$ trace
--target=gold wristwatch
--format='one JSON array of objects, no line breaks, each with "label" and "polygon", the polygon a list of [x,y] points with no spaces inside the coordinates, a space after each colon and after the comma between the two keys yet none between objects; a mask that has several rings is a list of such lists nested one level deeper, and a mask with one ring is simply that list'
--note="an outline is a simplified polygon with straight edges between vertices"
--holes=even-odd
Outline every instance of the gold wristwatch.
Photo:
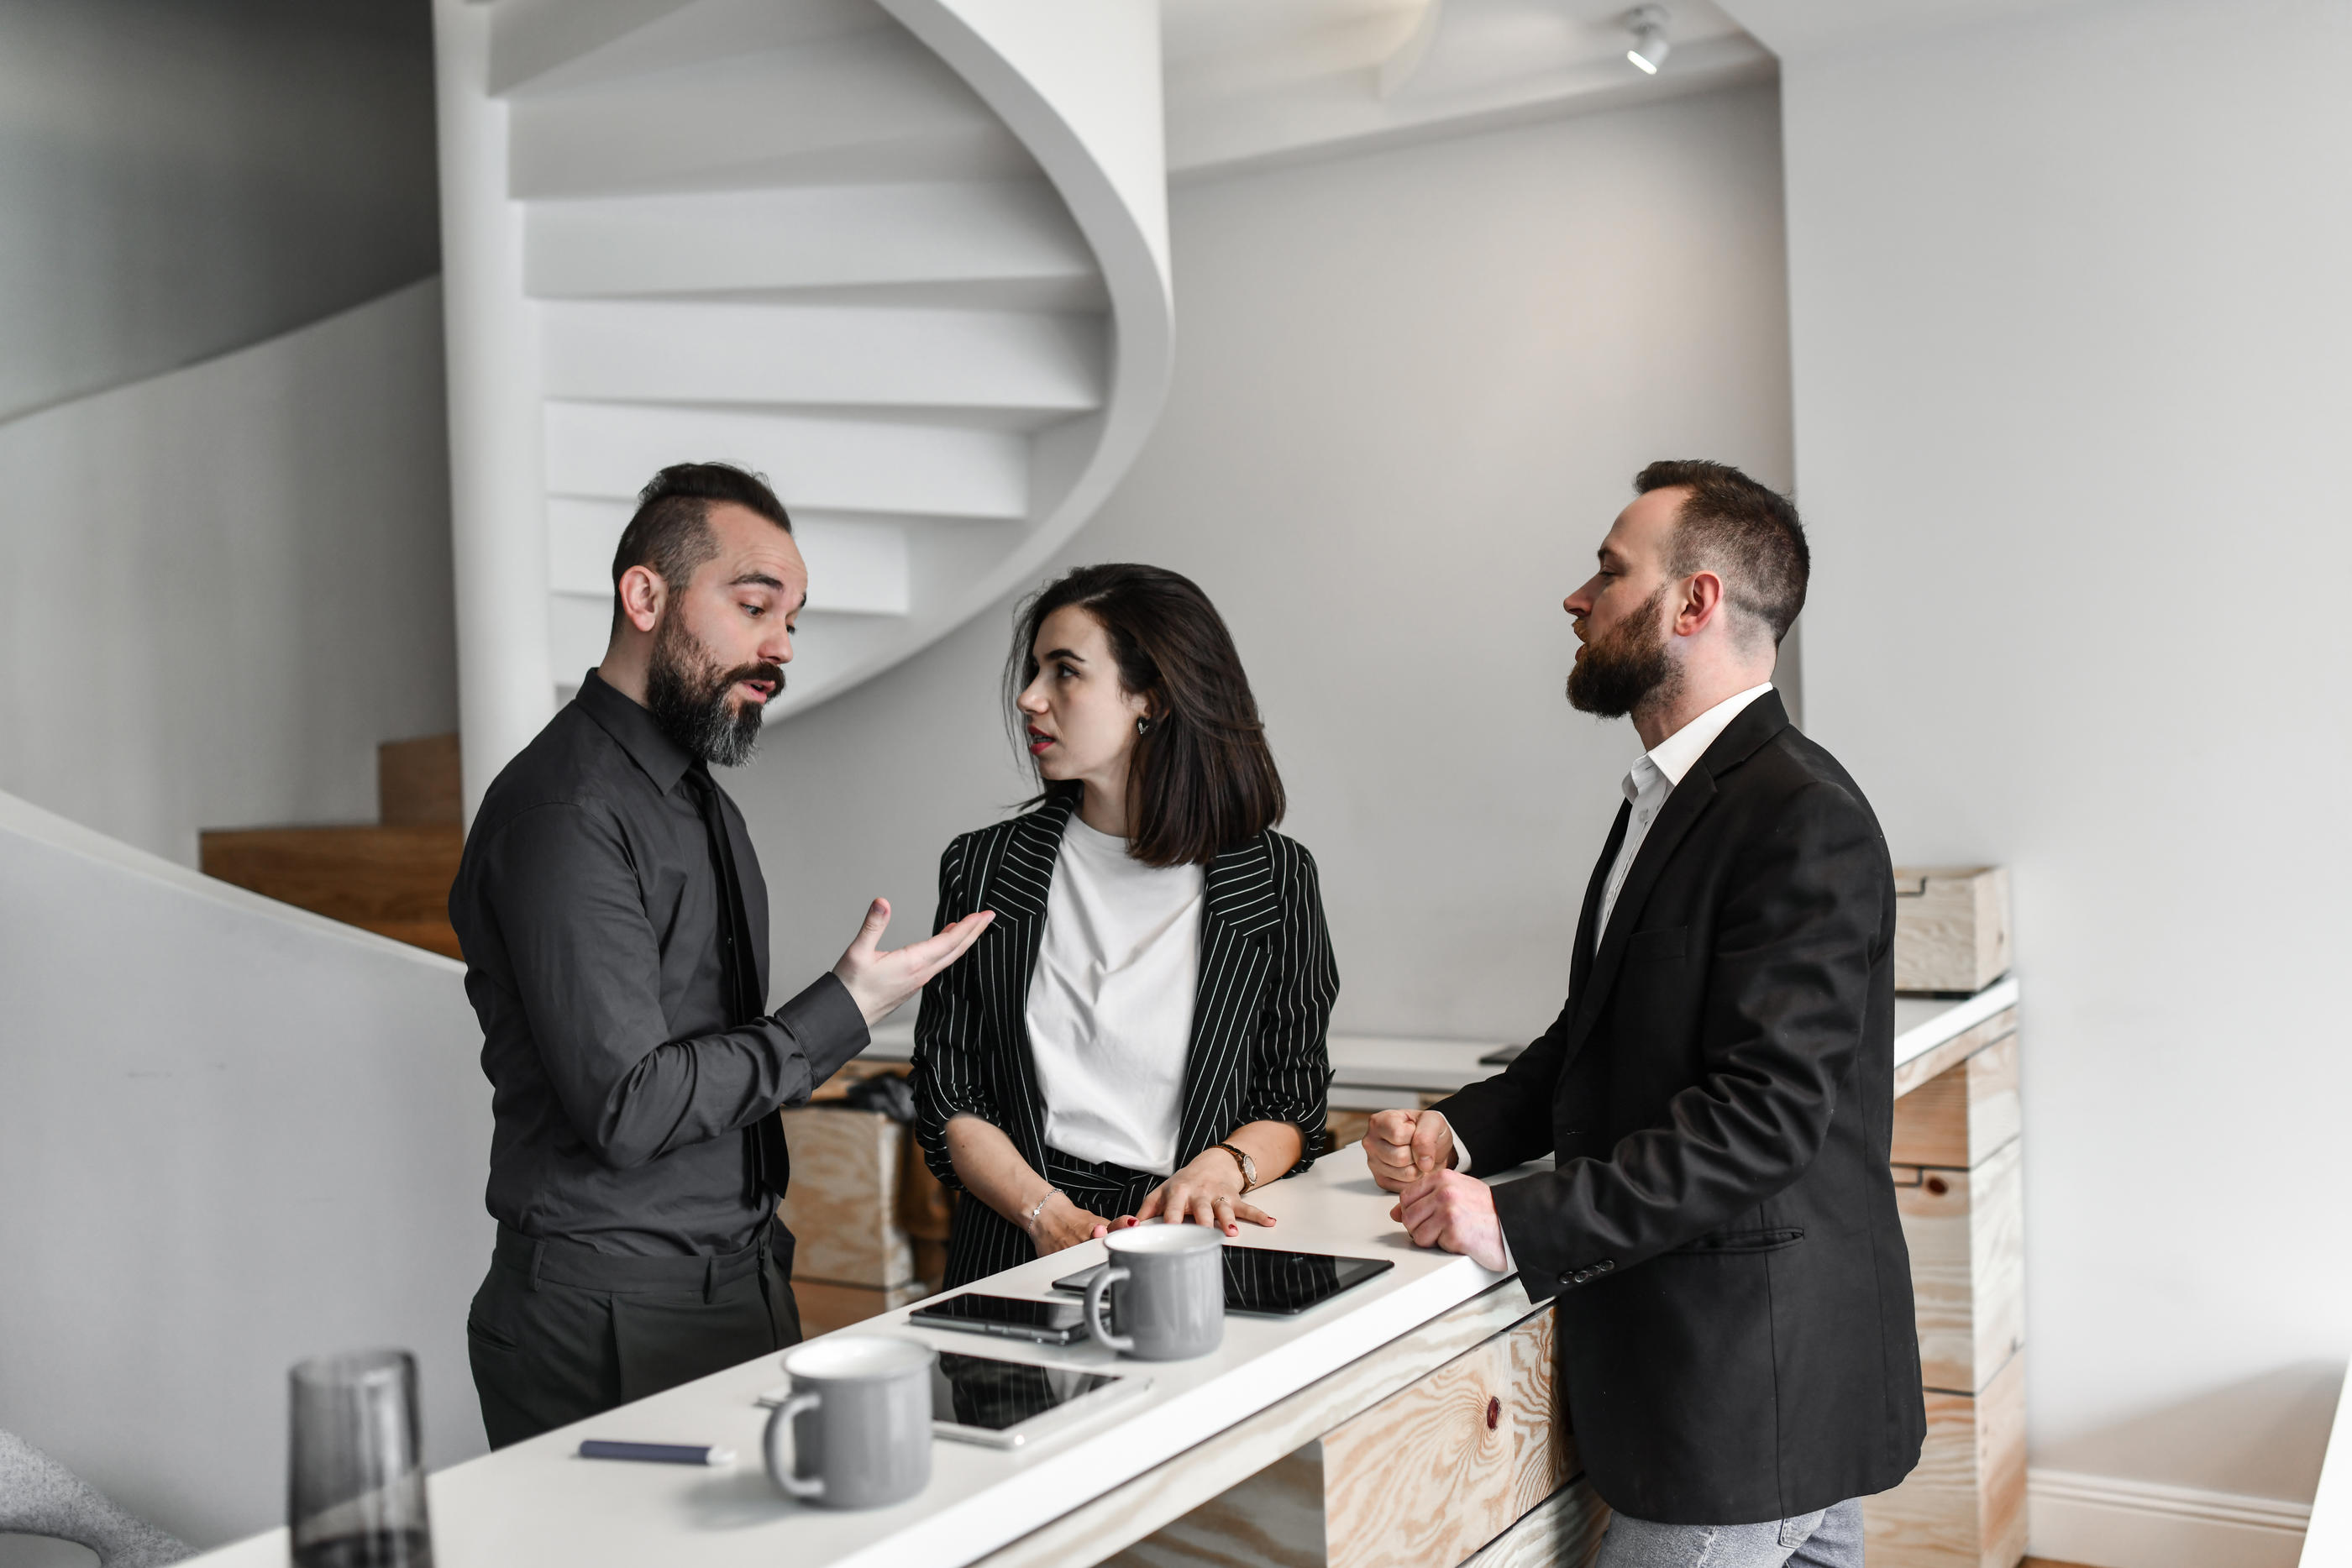
[{"label": "gold wristwatch", "polygon": [[1255,1161],[1250,1155],[1230,1143],[1221,1142],[1216,1146],[1233,1156],[1239,1166],[1243,1180],[1242,1193],[1246,1194],[1259,1185]]}]

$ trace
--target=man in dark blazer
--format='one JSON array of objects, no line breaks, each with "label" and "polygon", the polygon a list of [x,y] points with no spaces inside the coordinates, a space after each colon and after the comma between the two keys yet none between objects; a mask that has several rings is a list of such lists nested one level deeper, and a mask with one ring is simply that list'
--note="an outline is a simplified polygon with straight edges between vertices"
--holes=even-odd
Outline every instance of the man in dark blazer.
[{"label": "man in dark blazer", "polygon": [[[1889,858],[1870,805],[1836,760],[1794,728],[1770,683],[1778,643],[1803,603],[1810,557],[1793,506],[1738,470],[1710,462],[1652,464],[1600,549],[1600,571],[1564,601],[1582,644],[1568,688],[1574,706],[1607,718],[1630,715],[1645,747],[1585,894],[1563,1011],[1504,1072],[1423,1112],[1381,1112],[1364,1144],[1412,1238],[1518,1273],[1533,1298],[1556,1296],[1563,1387],[1591,1480],[1614,1511],[1601,1568],[1859,1566],[1862,1497],[1895,1486],[1917,1463],[1926,1422],[1907,1260],[1891,1177],[1894,892]],[[1549,1155],[1555,1167],[1492,1187],[1477,1178]]]}]

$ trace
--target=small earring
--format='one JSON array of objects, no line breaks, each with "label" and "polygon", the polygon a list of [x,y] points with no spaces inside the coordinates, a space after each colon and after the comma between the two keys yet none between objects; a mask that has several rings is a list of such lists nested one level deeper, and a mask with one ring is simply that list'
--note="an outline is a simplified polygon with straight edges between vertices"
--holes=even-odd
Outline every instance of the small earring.
[{"label": "small earring", "polygon": [[1136,730],[1139,737],[1148,732],[1149,726],[1149,716],[1139,716],[1136,724]]}]

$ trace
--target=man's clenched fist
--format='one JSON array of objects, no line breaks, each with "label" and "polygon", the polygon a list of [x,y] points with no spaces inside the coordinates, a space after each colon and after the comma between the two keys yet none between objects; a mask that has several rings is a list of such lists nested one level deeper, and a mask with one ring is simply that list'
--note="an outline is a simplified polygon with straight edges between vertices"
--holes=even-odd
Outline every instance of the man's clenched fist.
[{"label": "man's clenched fist", "polygon": [[1434,1111],[1385,1110],[1372,1114],[1363,1143],[1370,1170],[1377,1185],[1386,1191],[1400,1192],[1428,1175],[1452,1168],[1454,1163],[1454,1147],[1451,1130],[1444,1115]]}]

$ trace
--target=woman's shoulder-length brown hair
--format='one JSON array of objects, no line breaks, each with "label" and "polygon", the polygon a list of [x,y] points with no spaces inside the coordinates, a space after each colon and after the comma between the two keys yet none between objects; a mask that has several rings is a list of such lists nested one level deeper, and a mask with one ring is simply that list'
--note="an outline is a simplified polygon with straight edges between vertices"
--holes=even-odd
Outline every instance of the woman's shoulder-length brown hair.
[{"label": "woman's shoulder-length brown hair", "polygon": [[[1181,574],[1145,564],[1114,563],[1076,568],[1021,605],[1004,676],[1008,720],[1018,740],[1021,722],[1013,703],[1036,674],[1034,643],[1045,620],[1058,609],[1083,608],[1104,626],[1127,693],[1150,698],[1151,719],[1136,741],[1129,775],[1129,854],[1153,867],[1208,862],[1222,852],[1254,840],[1282,819],[1286,800],[1251,688],[1227,626],[1201,588]],[[1049,798],[1062,786],[1046,785],[1038,799]]]}]

